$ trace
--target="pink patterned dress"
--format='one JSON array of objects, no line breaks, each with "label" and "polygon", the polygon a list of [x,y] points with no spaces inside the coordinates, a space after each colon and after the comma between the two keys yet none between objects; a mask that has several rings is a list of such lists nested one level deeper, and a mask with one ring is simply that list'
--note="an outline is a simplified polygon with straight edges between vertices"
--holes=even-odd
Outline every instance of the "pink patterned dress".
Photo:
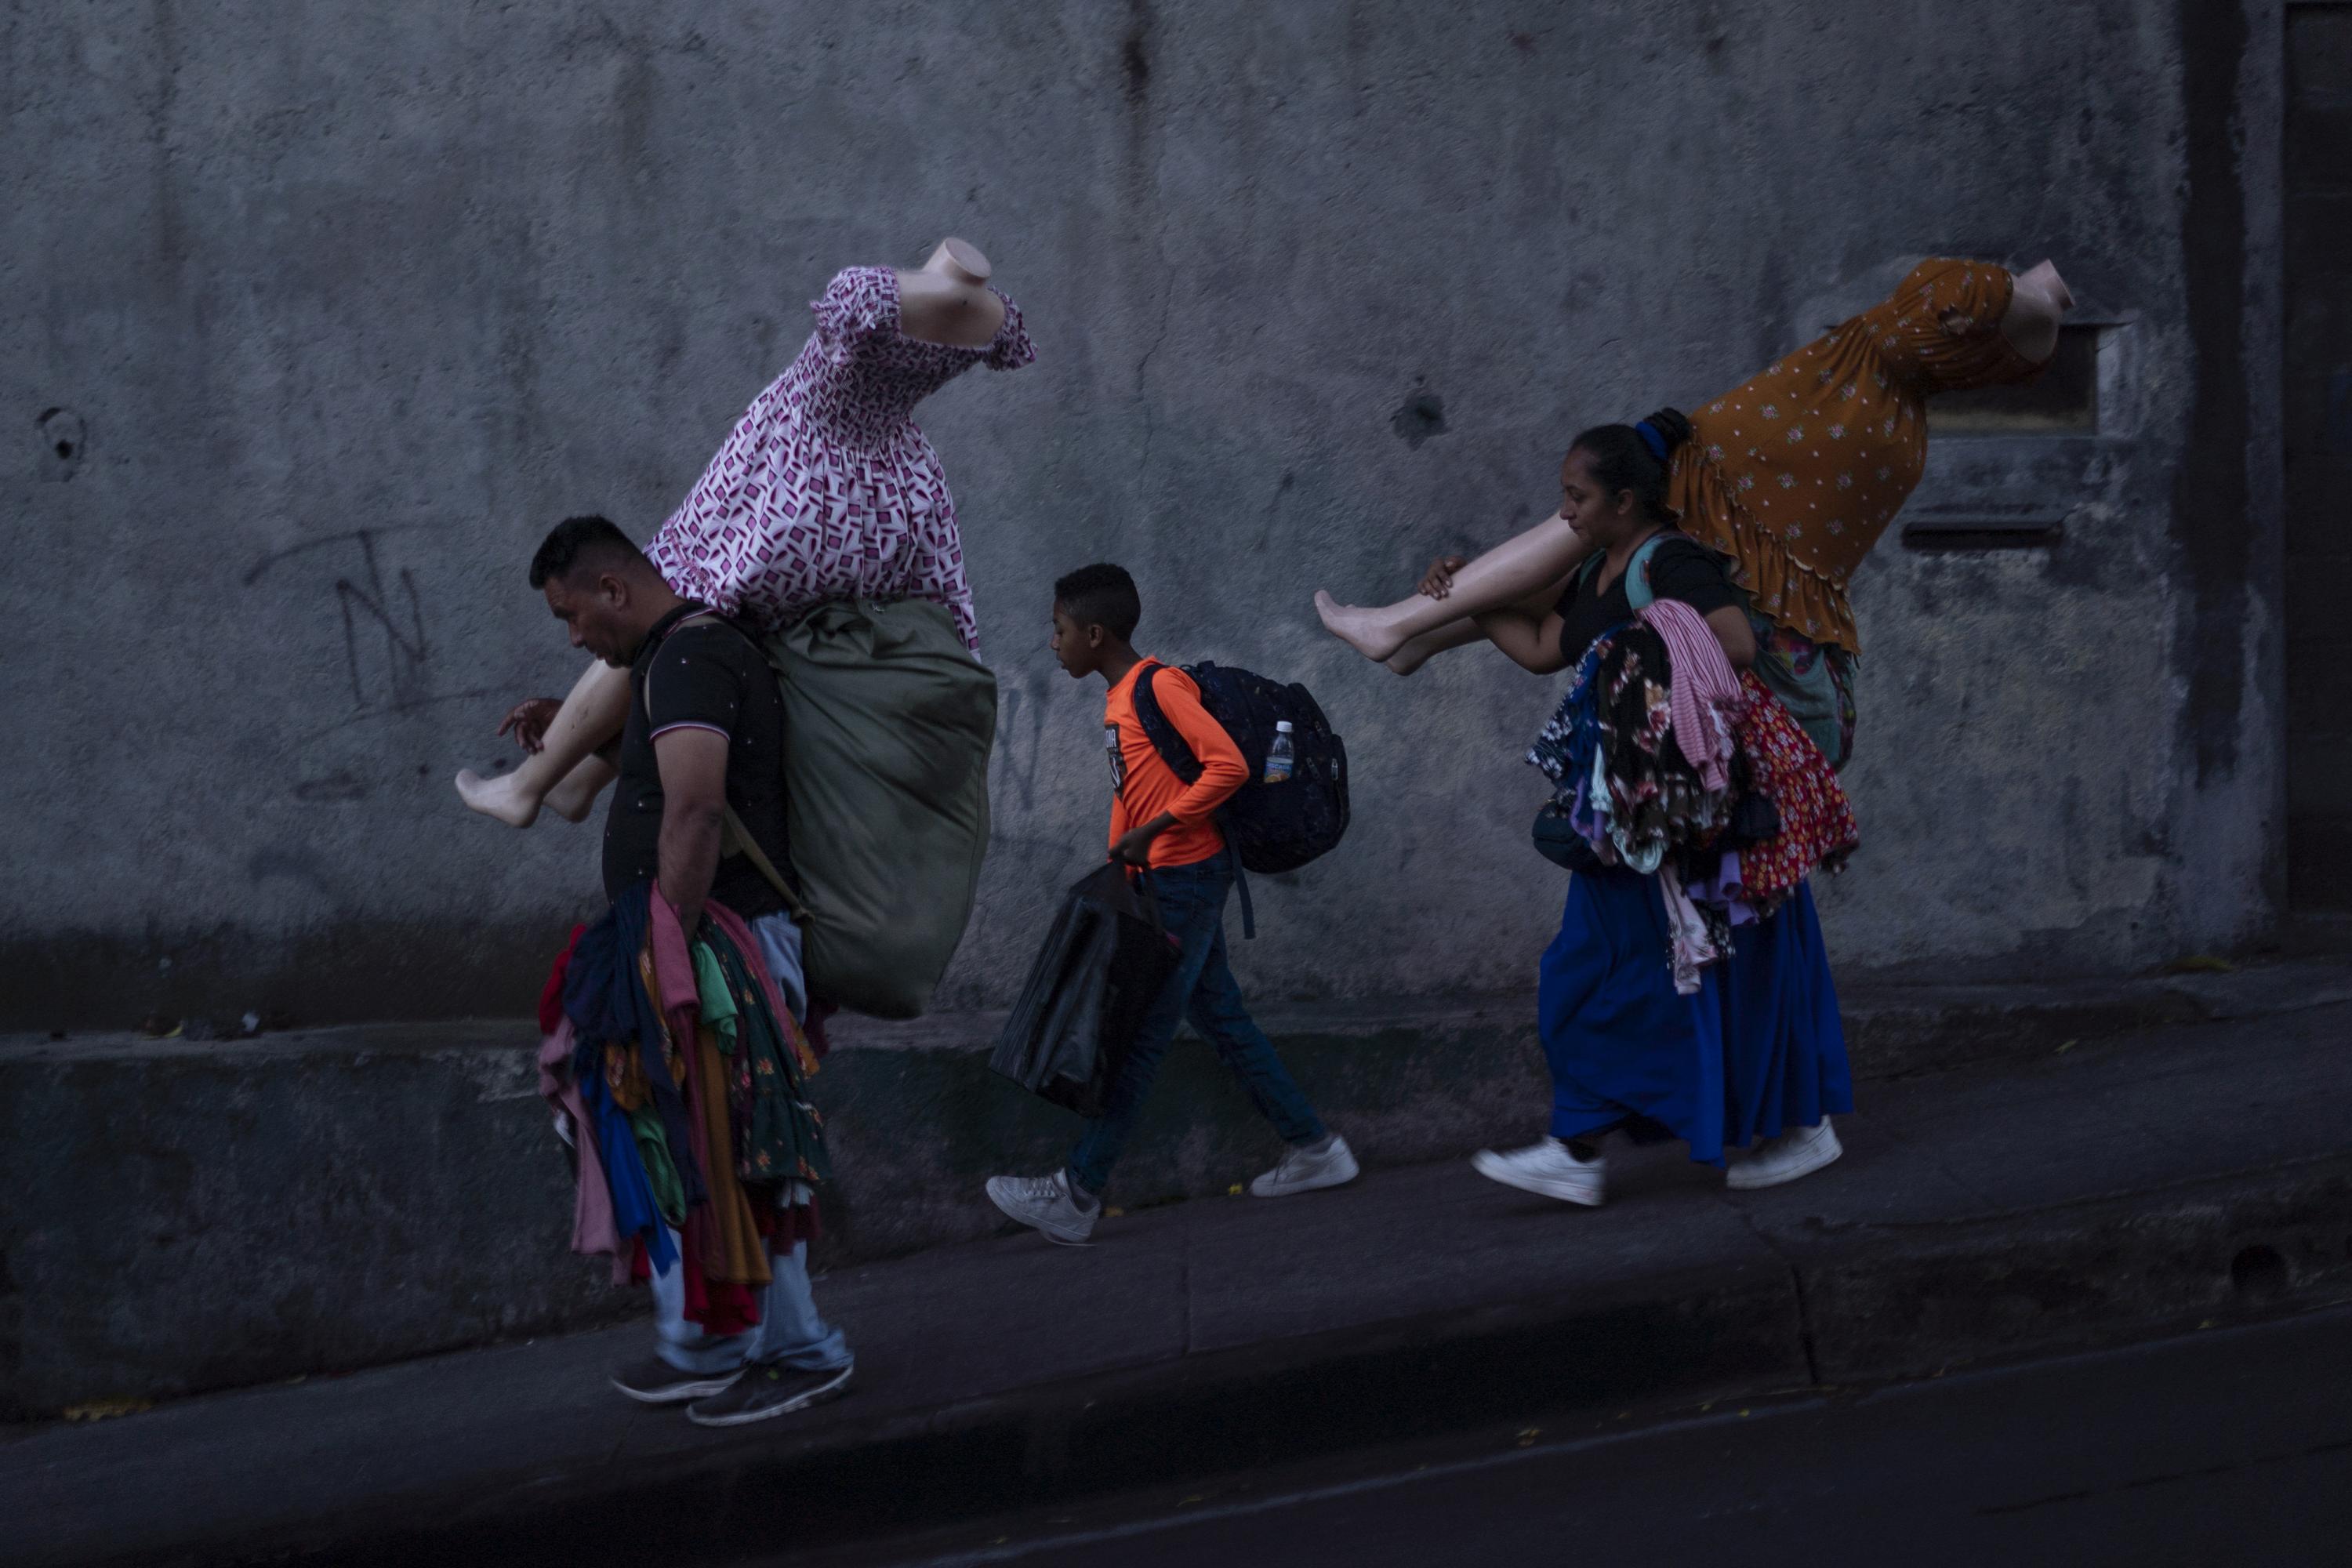
[{"label": "pink patterned dress", "polygon": [[843,269],[812,307],[816,328],[793,364],[754,401],[689,494],[646,549],[672,589],[769,632],[789,626],[825,601],[852,596],[927,599],[950,607],[967,647],[978,652],[977,626],[953,502],[939,458],[910,416],[919,401],[977,363],[1012,370],[1035,358],[1017,307],[1004,299],[1004,321],[990,345],[966,348],[919,342],[899,331],[898,274],[887,267]]}]

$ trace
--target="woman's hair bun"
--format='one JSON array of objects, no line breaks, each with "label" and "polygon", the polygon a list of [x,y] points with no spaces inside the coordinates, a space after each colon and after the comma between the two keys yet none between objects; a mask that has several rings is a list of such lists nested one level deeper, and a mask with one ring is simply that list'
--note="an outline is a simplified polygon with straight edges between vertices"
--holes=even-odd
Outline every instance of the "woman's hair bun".
[{"label": "woman's hair bun", "polygon": [[1654,429],[1665,444],[1669,454],[1689,439],[1693,428],[1684,412],[1667,405],[1659,409],[1646,416],[1645,423]]}]

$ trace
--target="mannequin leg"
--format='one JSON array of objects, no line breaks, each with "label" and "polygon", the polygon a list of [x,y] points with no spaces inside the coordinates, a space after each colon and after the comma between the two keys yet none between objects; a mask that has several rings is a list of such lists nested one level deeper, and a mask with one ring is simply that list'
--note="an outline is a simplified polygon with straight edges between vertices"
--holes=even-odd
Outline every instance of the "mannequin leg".
[{"label": "mannequin leg", "polygon": [[1546,639],[1541,634],[1549,612],[1531,612],[1520,605],[1479,613],[1475,621],[1484,635],[1508,657],[1529,671],[1539,674],[1557,673],[1564,665],[1557,638]]},{"label": "mannequin leg", "polygon": [[511,773],[487,779],[469,770],[461,772],[455,782],[467,806],[520,828],[531,825],[547,795],[589,756],[619,733],[627,714],[630,693],[629,672],[598,661],[582,676],[550,724],[539,752],[530,754]]},{"label": "mannequin leg", "polygon": [[617,776],[609,748],[591,754],[570,771],[545,796],[545,806],[573,824],[583,821],[593,811],[597,795]]},{"label": "mannequin leg", "polygon": [[1563,578],[1589,554],[1589,545],[1557,514],[1482,555],[1454,574],[1452,594],[1443,601],[1417,595],[1386,606],[1350,606],[1339,604],[1326,592],[1318,591],[1314,601],[1325,628],[1371,659],[1383,662],[1396,656],[1409,640],[1467,616],[1511,605]]},{"label": "mannequin leg", "polygon": [[[1438,628],[1409,638],[1384,664],[1393,672],[1401,676],[1411,675],[1434,655],[1491,638],[1475,616],[1465,616]],[[1558,604],[1574,575],[1573,571],[1509,607],[1535,619],[1538,624]]]},{"label": "mannequin leg", "polygon": [[1486,636],[1474,618],[1465,616],[1431,631],[1408,638],[1391,658],[1383,661],[1388,668],[1400,676],[1410,676],[1437,654],[1485,640]]},{"label": "mannequin leg", "polygon": [[2064,312],[2074,305],[2074,300],[2053,263],[2046,259],[2034,268],[2015,277],[2011,301],[2000,322],[2000,330],[2023,358],[2037,363],[2046,361],[2055,350],[2059,328]]}]

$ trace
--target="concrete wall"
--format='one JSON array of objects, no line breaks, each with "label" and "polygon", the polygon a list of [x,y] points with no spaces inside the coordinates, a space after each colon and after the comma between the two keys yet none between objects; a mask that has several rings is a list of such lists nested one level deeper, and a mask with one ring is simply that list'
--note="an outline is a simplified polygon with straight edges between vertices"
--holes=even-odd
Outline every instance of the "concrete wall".
[{"label": "concrete wall", "polygon": [[2283,376],[2287,496],[2285,553],[2289,576],[2287,679],[2291,721],[2286,763],[2291,892],[2298,908],[2352,910],[2352,620],[2337,609],[2326,586],[2352,567],[2352,5],[2314,5],[2290,8],[2284,148],[2284,320],[2290,323]]},{"label": "concrete wall", "polygon": [[2280,22],[2277,5],[1794,0],[1422,6],[1289,3],[502,6],[152,3],[17,5],[0,18],[10,198],[0,218],[0,411],[17,432],[0,473],[11,738],[0,759],[12,898],[0,917],[0,1027],[123,1025],[149,1009],[288,1010],[311,1021],[518,1009],[592,889],[595,834],[551,824],[518,836],[459,810],[447,777],[502,755],[490,726],[515,696],[565,688],[575,664],[521,580],[530,546],[562,514],[599,508],[649,534],[807,328],[803,304],[842,264],[916,261],[942,231],[979,242],[1028,314],[1039,363],[949,388],[924,416],[958,488],[988,651],[1004,683],[995,847],[948,1005],[1006,999],[1056,888],[1095,850],[1105,803],[1091,691],[1062,680],[1042,648],[1051,575],[1108,556],[1142,579],[1150,651],[1236,661],[1312,683],[1358,759],[1355,831],[1341,851],[1265,898],[1244,978],[1263,994],[1304,997],[1524,985],[1561,888],[1524,843],[1539,784],[1517,756],[1558,692],[1487,658],[1458,658],[1401,683],[1314,631],[1307,595],[1391,595],[1438,550],[1479,546],[1549,510],[1560,448],[1577,426],[1723,390],[1814,329],[1822,304],[1923,251],[2063,261],[2079,296],[2111,318],[2112,389],[2094,436],[1947,441],[1917,506],[2032,499],[2068,514],[2054,551],[1926,557],[1886,542],[1856,584],[1868,654],[1856,794],[1866,850],[1825,901],[1843,963],[1998,972],[2130,966],[2244,938],[2269,920],[2280,875],[2274,247]]}]

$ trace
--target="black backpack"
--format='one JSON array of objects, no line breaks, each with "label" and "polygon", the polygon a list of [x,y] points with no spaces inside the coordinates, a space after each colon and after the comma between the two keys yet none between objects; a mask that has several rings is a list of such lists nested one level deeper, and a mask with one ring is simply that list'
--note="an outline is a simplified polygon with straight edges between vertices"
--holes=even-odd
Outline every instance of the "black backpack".
[{"label": "black backpack", "polygon": [[[1216,818],[1243,870],[1276,875],[1301,868],[1338,846],[1350,820],[1345,747],[1311,695],[1298,683],[1285,685],[1252,672],[1206,661],[1182,668],[1199,689],[1202,708],[1234,740],[1250,778],[1221,808]],[[1139,722],[1164,763],[1187,785],[1199,779],[1202,764],[1160,709],[1151,686],[1160,664],[1146,665],[1132,698]],[[1294,763],[1290,778],[1276,784],[1264,782],[1267,753],[1281,721],[1291,722]],[[1255,933],[1246,881],[1241,887],[1245,937]]]}]

